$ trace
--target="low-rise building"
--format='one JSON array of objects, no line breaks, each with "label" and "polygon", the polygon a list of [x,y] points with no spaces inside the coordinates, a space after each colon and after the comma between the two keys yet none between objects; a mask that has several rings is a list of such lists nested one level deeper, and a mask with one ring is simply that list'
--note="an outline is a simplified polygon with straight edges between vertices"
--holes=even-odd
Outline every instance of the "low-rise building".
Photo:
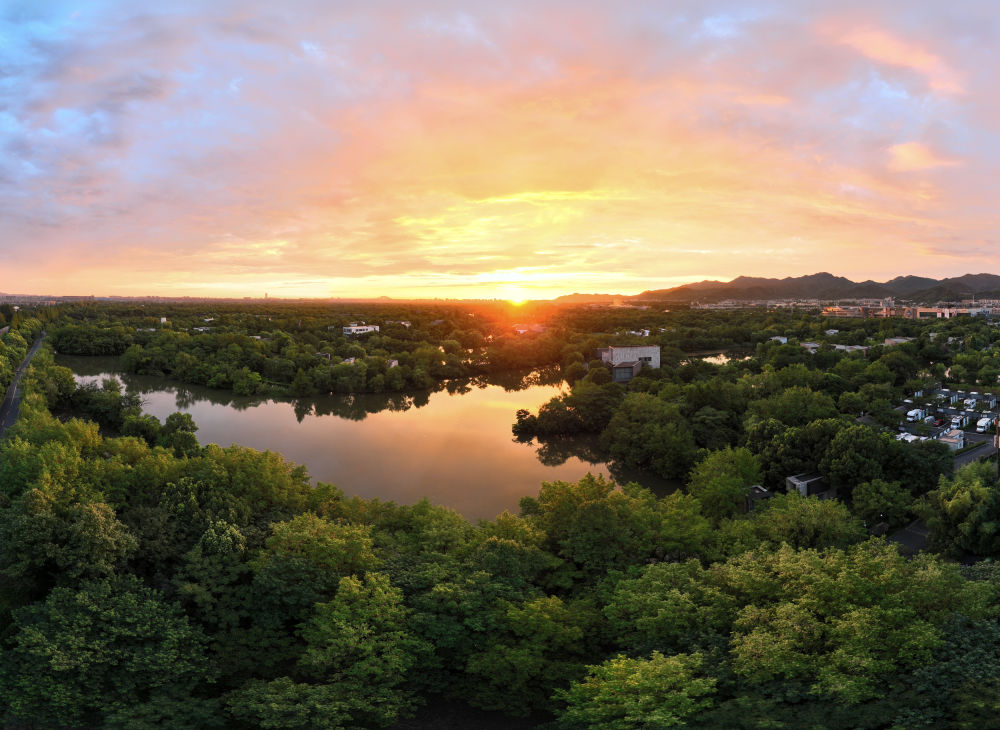
[{"label": "low-rise building", "polygon": [[953,429],[946,432],[937,439],[939,442],[947,444],[949,448],[956,451],[965,447],[965,435],[963,431],[959,429]]},{"label": "low-rise building", "polygon": [[760,504],[767,500],[771,499],[774,495],[767,489],[760,485],[751,485],[745,499],[745,512],[753,512]]},{"label": "low-rise building", "polygon": [[351,323],[348,325],[343,327],[342,331],[345,336],[365,334],[380,331],[379,325],[368,325],[364,323],[359,324],[355,323]]},{"label": "low-rise building", "polygon": [[534,333],[539,334],[546,331],[548,327],[538,324],[515,324],[512,328],[516,334]]},{"label": "low-rise building", "polygon": [[629,382],[643,367],[660,368],[660,346],[649,345],[651,346],[612,346],[598,349],[597,353],[601,360],[610,366],[614,382]]},{"label": "low-rise building", "polygon": [[786,477],[785,483],[786,489],[789,493],[796,492],[805,497],[815,496],[819,499],[830,499],[836,497],[836,488],[830,486],[825,477],[818,473],[805,473]]},{"label": "low-rise building", "polygon": [[822,315],[826,317],[847,318],[863,318],[865,313],[862,307],[858,306],[845,307],[841,306],[828,306],[822,308]]}]

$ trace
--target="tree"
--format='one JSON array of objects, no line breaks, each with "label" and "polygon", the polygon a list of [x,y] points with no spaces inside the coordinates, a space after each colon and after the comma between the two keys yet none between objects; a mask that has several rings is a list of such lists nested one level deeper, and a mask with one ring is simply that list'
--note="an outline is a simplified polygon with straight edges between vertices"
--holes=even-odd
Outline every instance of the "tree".
[{"label": "tree", "polygon": [[854,489],[852,504],[854,512],[870,526],[883,521],[893,528],[908,522],[913,501],[912,495],[897,482],[888,482],[879,478],[859,485]]},{"label": "tree", "polygon": [[604,610],[618,644],[632,653],[647,653],[652,650],[675,652],[691,651],[711,646],[728,634],[736,607],[735,603],[695,559],[681,563],[659,563],[646,566],[639,577],[620,581],[615,587],[613,595]]},{"label": "tree", "polygon": [[730,644],[736,673],[752,684],[791,680],[808,682],[812,693],[854,704],[886,693],[883,678],[901,670],[926,665],[942,638],[941,626],[953,612],[972,609],[976,604],[957,568],[925,555],[908,560],[883,540],[873,539],[844,550],[796,550],[786,544],[774,552],[756,550],[734,558],[719,568],[725,590],[745,603],[736,615]]},{"label": "tree", "polygon": [[367,572],[362,577],[346,576],[340,580],[336,594],[332,600],[317,604],[312,616],[300,629],[307,646],[298,663],[298,670],[311,681],[331,687],[353,724],[388,726],[415,704],[412,695],[401,688],[410,669],[416,665],[419,656],[431,648],[411,634],[407,627],[407,612],[402,603],[402,593],[390,585],[387,575]]},{"label": "tree", "polygon": [[601,436],[602,445],[614,459],[618,459],[628,466],[646,468],[666,478],[680,478],[686,474],[696,453],[696,446],[690,428],[677,407],[647,393],[628,393]]},{"label": "tree", "polygon": [[951,479],[941,475],[938,488],[929,492],[916,509],[926,523],[931,532],[931,545],[937,550],[949,555],[957,556],[966,551],[981,556],[995,556],[1000,554],[1000,490],[997,486],[993,465],[985,462],[974,462],[958,470]]},{"label": "tree", "polygon": [[761,419],[773,418],[790,426],[803,426],[815,420],[837,417],[838,412],[831,397],[823,393],[815,393],[809,387],[795,386],[787,389],[769,398],[752,402],[747,411]]},{"label": "tree", "polygon": [[12,596],[17,596],[22,600],[43,595],[53,584],[74,582],[82,579],[108,577],[114,574],[136,550],[138,541],[107,504],[78,502],[67,505],[39,489],[32,489],[16,500],[10,508],[0,511],[0,572],[6,579]]},{"label": "tree", "polygon": [[737,448],[727,447],[722,450],[711,452],[693,468],[687,487],[688,492],[699,500],[704,515],[717,524],[721,519],[734,516],[745,511],[745,500],[751,485],[760,484],[762,478],[759,460],[746,448]]},{"label": "tree", "polygon": [[131,706],[164,701],[197,702],[193,693],[214,675],[204,656],[205,637],[189,623],[176,605],[165,603],[159,594],[132,577],[85,583],[77,589],[55,588],[43,603],[19,609],[14,614],[10,647],[0,654],[0,691],[14,719],[47,727],[105,727],[104,718]]},{"label": "tree", "polygon": [[845,500],[849,498],[855,486],[863,482],[881,478],[885,475],[883,466],[890,459],[894,443],[888,434],[879,433],[865,425],[853,425],[839,432],[833,439],[820,464],[820,471],[827,475],[832,485],[838,489],[838,495]]},{"label": "tree", "polygon": [[797,548],[846,548],[864,539],[867,533],[860,521],[850,514],[845,504],[837,500],[820,500],[814,497],[803,497],[796,493],[776,495],[745,516],[723,523],[717,535],[718,546],[725,554],[734,555],[753,549],[776,548],[784,543]]},{"label": "tree", "polygon": [[659,730],[663,728],[684,727],[687,719],[712,705],[717,680],[703,673],[704,658],[700,654],[665,656],[656,651],[647,659],[630,659],[621,655],[600,665],[590,667],[586,679],[567,690],[557,692],[557,696],[566,703],[566,708],[559,713],[555,725],[562,730],[589,728],[608,730]]},{"label": "tree", "polygon": [[694,413],[690,419],[691,426],[694,437],[699,446],[709,449],[720,449],[736,442],[740,434],[739,422],[731,412],[719,410],[711,406],[705,406]]},{"label": "tree", "polygon": [[583,676],[584,658],[589,648],[585,636],[600,617],[588,605],[581,602],[566,604],[558,597],[549,595],[509,606],[503,613],[498,631],[493,635],[484,650],[474,653],[468,658],[467,671],[473,679],[470,703],[479,707],[502,710],[512,715],[526,715],[533,710],[550,709],[553,690]]},{"label": "tree", "polygon": [[580,361],[573,361],[564,367],[563,372],[563,376],[567,383],[572,384],[585,377],[588,371],[586,365]]},{"label": "tree", "polygon": [[177,457],[197,455],[201,450],[195,435],[197,427],[189,413],[176,412],[167,416],[158,438],[158,444],[172,449]]},{"label": "tree", "polygon": [[558,481],[543,483],[537,499],[524,497],[521,502],[522,513],[546,535],[549,550],[568,562],[568,567],[590,580],[603,576],[607,570],[638,563],[656,554],[662,518],[657,509],[657,501],[651,492],[635,484],[628,484],[620,488],[602,477],[589,474],[576,483]]},{"label": "tree", "polygon": [[287,521],[273,524],[265,548],[251,563],[254,573],[254,583],[262,601],[278,610],[288,620],[295,622],[302,620],[315,603],[331,599],[335,593],[342,577],[360,575],[377,567],[378,562],[372,550],[370,528],[360,525],[340,524],[306,513]]}]

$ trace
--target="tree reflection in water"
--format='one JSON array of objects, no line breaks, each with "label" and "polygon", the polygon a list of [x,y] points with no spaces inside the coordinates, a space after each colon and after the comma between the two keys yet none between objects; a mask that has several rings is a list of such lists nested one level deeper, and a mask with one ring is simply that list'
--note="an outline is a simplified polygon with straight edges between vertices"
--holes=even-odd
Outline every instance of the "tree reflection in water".
[{"label": "tree reflection in water", "polygon": [[515,392],[539,385],[553,386],[562,383],[559,368],[522,372],[513,372],[450,380],[439,383],[433,389],[413,392],[334,394],[297,398],[285,398],[266,396],[236,396],[231,391],[181,383],[168,378],[128,373],[121,369],[118,358],[101,356],[61,356],[57,357],[57,363],[71,368],[76,375],[86,379],[100,378],[110,376],[122,383],[127,391],[141,396],[159,392],[172,393],[175,397],[177,410],[190,410],[197,402],[204,401],[242,411],[269,402],[292,402],[296,419],[300,422],[311,416],[336,416],[347,420],[362,421],[369,415],[387,411],[401,412],[427,405],[433,393],[444,391],[451,395],[461,395],[490,386],[500,386],[507,392]]}]

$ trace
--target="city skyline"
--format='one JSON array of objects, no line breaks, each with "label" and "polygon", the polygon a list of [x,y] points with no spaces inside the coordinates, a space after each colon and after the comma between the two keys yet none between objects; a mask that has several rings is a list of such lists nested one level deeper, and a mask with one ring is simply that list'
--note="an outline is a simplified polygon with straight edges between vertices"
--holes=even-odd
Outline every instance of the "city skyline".
[{"label": "city skyline", "polygon": [[346,3],[176,2],[162,8],[127,2],[54,2],[9,4],[0,15],[0,60],[6,75],[0,90],[0,290],[55,294],[271,297],[546,298],[574,292],[630,294],[708,279],[728,280],[739,275],[782,277],[828,271],[860,281],[910,274],[939,278],[1000,269],[994,249],[1000,148],[993,135],[1000,113],[991,63],[1000,23],[987,2],[932,3],[866,2],[650,2],[461,3]]}]

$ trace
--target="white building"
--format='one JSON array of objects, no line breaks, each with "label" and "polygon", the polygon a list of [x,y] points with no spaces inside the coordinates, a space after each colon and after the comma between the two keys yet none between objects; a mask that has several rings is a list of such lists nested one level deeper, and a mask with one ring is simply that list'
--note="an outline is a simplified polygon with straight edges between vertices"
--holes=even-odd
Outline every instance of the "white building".
[{"label": "white building", "polygon": [[379,332],[380,328],[376,325],[372,325],[352,323],[343,327],[342,330],[344,335],[354,335],[365,334],[373,332]]},{"label": "white building", "polygon": [[642,363],[643,367],[660,368],[660,346],[651,345],[649,346],[613,346],[600,349],[601,359],[612,366],[634,361]]},{"label": "white building", "polygon": [[601,360],[610,366],[614,382],[629,382],[643,367],[660,368],[660,346],[612,346],[598,349]]}]

